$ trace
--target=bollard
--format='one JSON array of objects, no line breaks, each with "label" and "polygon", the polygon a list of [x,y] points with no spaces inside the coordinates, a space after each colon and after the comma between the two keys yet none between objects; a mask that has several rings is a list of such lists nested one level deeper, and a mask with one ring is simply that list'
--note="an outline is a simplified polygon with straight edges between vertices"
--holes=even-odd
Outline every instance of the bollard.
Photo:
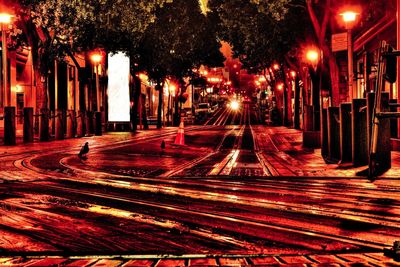
[{"label": "bollard", "polygon": [[[391,138],[397,138],[398,136],[398,118],[391,118],[390,120]],[[392,104],[397,104],[397,99],[390,99],[389,103]],[[397,112],[397,107],[390,107],[390,111],[393,112]]]},{"label": "bollard", "polygon": [[78,117],[76,119],[77,126],[76,127],[77,136],[80,137],[81,137],[85,136],[86,132],[86,120],[85,111],[78,111]]},{"label": "bollard", "polygon": [[317,148],[321,146],[321,140],[320,135],[321,135],[320,131],[314,131],[313,127],[313,123],[314,107],[312,106],[304,106],[304,121],[303,142],[303,146],[306,147],[313,148]]},{"label": "bollard", "polygon": [[339,109],[340,117],[340,164],[352,162],[352,137],[351,116],[351,112],[352,104],[350,103],[344,103],[340,104],[340,111]]},{"label": "bollard", "polygon": [[25,143],[29,143],[34,141],[33,121],[33,108],[29,107],[25,107],[23,110],[24,114],[23,131],[23,140]]},{"label": "bollard", "polygon": [[367,120],[366,99],[353,99],[352,102],[352,161],[354,166],[360,166],[368,164],[368,153],[367,130]]},{"label": "bollard", "polygon": [[[376,157],[376,169],[379,174],[391,168],[391,147],[390,132],[391,134],[390,125],[390,118],[380,118],[379,121],[378,137],[378,141]],[[385,112],[389,111],[389,92],[381,92],[381,112]]]},{"label": "bollard", "polygon": [[76,119],[76,115],[74,110],[68,110],[66,118],[66,127],[67,131],[66,132],[66,136],[67,138],[71,138],[75,137],[75,131]]},{"label": "bollard", "polygon": [[4,145],[15,145],[16,143],[16,134],[15,115],[15,107],[5,107],[4,110]]},{"label": "bollard", "polygon": [[313,107],[311,106],[305,105],[304,108],[304,118],[303,116],[304,122],[304,131],[313,131]]},{"label": "bollard", "polygon": [[50,135],[51,136],[55,136],[55,116],[56,112],[54,111],[50,111],[49,123]]},{"label": "bollard", "polygon": [[39,140],[42,141],[48,141],[49,139],[49,110],[47,109],[42,109],[40,110],[39,125],[39,135],[40,133]]},{"label": "bollard", "polygon": [[56,140],[60,140],[64,139],[64,129],[63,124],[64,126],[63,119],[63,114],[62,110],[56,110],[55,115],[55,138]]},{"label": "bollard", "polygon": [[101,136],[102,134],[102,116],[101,112],[95,112],[95,135],[97,136]]},{"label": "bollard", "polygon": [[337,107],[329,107],[328,110],[327,114],[328,146],[328,157],[329,161],[337,163],[339,161],[340,157],[340,129],[339,112],[339,108]]},{"label": "bollard", "polygon": [[87,134],[90,135],[90,134],[94,134],[94,119],[93,114],[95,114],[91,111],[87,111],[86,121],[87,129]]},{"label": "bollard", "polygon": [[322,109],[321,118],[321,156],[325,159],[323,160],[328,160],[329,156],[329,148],[328,129],[328,113],[327,109]]},{"label": "bollard", "polygon": [[372,126],[372,114],[374,106],[375,97],[375,93],[373,92],[367,94],[367,135],[368,151],[369,153],[369,149],[371,142]]}]

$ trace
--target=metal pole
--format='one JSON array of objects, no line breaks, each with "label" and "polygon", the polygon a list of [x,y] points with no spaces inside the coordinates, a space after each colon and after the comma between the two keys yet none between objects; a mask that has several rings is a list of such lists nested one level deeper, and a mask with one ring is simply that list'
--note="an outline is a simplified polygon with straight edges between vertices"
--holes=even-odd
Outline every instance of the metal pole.
[{"label": "metal pole", "polygon": [[357,96],[353,90],[353,82],[354,78],[353,67],[353,53],[352,34],[352,30],[350,28],[347,30],[347,34],[348,54],[348,90],[349,98],[350,102],[352,99],[357,97]]},{"label": "metal pole", "polygon": [[[397,50],[400,50],[400,0],[397,0],[397,39]],[[399,88],[400,84],[399,80],[400,78],[400,57],[397,57],[397,77],[396,81],[397,99],[398,103],[400,103],[400,92]],[[400,137],[400,120],[397,120],[397,124],[398,128],[397,133],[397,137]],[[364,79],[367,81],[367,80],[365,77]],[[364,65],[367,66],[367,64]]]},{"label": "metal pole", "polygon": [[54,103],[54,107],[56,114],[58,111],[58,64],[56,59],[54,62],[54,74],[55,90]]},{"label": "metal pole", "polygon": [[191,92],[191,107],[192,115],[194,115],[195,108],[194,107],[194,86],[193,81],[193,77],[192,75],[192,79]]},{"label": "metal pole", "polygon": [[100,112],[100,102],[101,104],[100,94],[99,77],[98,71],[99,65],[98,63],[95,64],[96,84],[96,89],[97,105],[97,111]]},{"label": "metal pole", "polygon": [[2,38],[2,61],[3,75],[3,79],[2,98],[2,107],[9,106],[7,94],[7,90],[8,84],[7,86],[8,81],[7,68],[7,51],[6,38],[6,34],[5,29],[6,31],[5,24],[3,23],[1,24]]},{"label": "metal pole", "polygon": [[170,112],[170,108],[171,98],[170,91],[168,91],[168,96],[167,111],[167,125],[170,126],[170,114],[171,116]]}]

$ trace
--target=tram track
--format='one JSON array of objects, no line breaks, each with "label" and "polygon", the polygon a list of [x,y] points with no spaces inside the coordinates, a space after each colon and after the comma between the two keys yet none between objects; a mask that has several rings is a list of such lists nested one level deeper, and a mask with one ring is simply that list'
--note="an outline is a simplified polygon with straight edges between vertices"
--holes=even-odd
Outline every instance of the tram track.
[{"label": "tram track", "polygon": [[[60,167],[64,167],[83,174],[83,171],[72,166],[62,163],[66,158],[71,157],[71,152],[75,156],[81,147],[73,148],[66,148],[64,147],[59,149],[54,149],[45,153],[42,151],[33,154],[20,153],[24,156],[19,158],[19,154],[15,155],[18,159],[14,159],[13,166],[22,171],[29,172],[33,175],[36,173],[43,175],[49,178],[54,178],[55,174],[58,177],[64,176],[63,173],[52,173],[45,169],[40,168],[34,166],[31,162],[36,159],[40,157],[44,157],[50,155],[65,154],[66,156],[60,160]],[[104,144],[91,144],[90,149],[91,153],[99,152],[105,150],[122,148],[132,143],[138,144],[150,141],[161,140],[166,137],[176,134],[176,129],[164,132],[160,135],[159,133],[155,134],[138,137],[127,140],[118,141],[111,144],[110,143]],[[199,127],[188,127],[187,131],[189,132],[198,130]],[[97,169],[93,169],[91,173],[100,173],[101,171]],[[215,126],[206,126],[207,129],[211,129]],[[104,173],[104,175],[109,175],[108,173]]]},{"label": "tram track", "polygon": [[[215,126],[222,123],[227,128],[226,124],[231,117],[230,124],[237,125],[241,128],[235,135],[233,140],[230,141],[230,145],[224,145],[234,137],[229,134],[224,136],[214,152],[210,153],[202,158],[196,159],[184,166],[176,168],[163,175],[164,177],[176,175],[180,173],[184,175],[184,171],[204,164],[204,162],[208,162],[217,161],[212,164],[212,169],[205,174],[210,176],[226,175],[230,175],[236,167],[237,160],[241,157],[246,162],[245,166],[251,164],[256,167],[258,164],[264,176],[277,176],[280,174],[270,161],[260,149],[256,143],[257,143],[252,125],[251,113],[249,105],[245,104],[241,109],[235,111],[227,109],[221,112],[217,119],[208,120],[209,124],[212,120]],[[220,160],[221,153],[226,155]],[[254,156],[256,157],[256,161],[250,159]],[[280,160],[282,159],[276,158],[273,160]],[[275,145],[275,148],[278,152],[278,148]]]},{"label": "tram track", "polygon": [[[214,147],[214,151],[202,150],[202,154],[173,168],[168,168],[162,175],[139,177],[134,175],[113,173],[78,161],[75,156],[79,148],[61,148],[46,152],[40,151],[31,155],[21,153],[15,156],[14,166],[30,174],[45,177],[29,183],[25,182],[25,188],[18,193],[26,194],[28,201],[23,197],[19,200],[13,196],[0,200],[0,214],[7,215],[9,209],[17,211],[27,209],[26,218],[19,212],[12,215],[26,223],[27,227],[35,227],[34,216],[29,218],[29,213],[43,215],[43,226],[48,238],[65,237],[71,238],[73,231],[62,235],[62,231],[51,233],[47,218],[58,215],[76,217],[87,214],[109,218],[113,222],[116,217],[136,222],[138,226],[150,224],[161,232],[170,231],[178,236],[188,234],[207,242],[220,242],[231,248],[246,251],[254,251],[260,248],[265,249],[270,244],[321,253],[344,251],[373,251],[380,252],[392,242],[400,237],[400,203],[388,193],[397,193],[400,189],[368,187],[354,178],[343,189],[333,181],[320,180],[310,177],[274,177],[282,174],[277,165],[290,170],[291,158],[279,149],[285,145],[285,140],[272,138],[268,133],[270,148],[265,151],[260,146],[254,122],[254,117],[247,105],[235,115],[225,109],[206,123],[206,128],[218,131],[218,142]],[[98,144],[91,146],[91,153],[100,153],[106,150],[114,150],[133,144],[153,143],[177,133],[175,128],[164,135],[148,135],[141,138],[124,140],[111,144]],[[31,162],[41,156],[48,156],[66,154],[57,162],[63,167],[72,170],[73,174],[54,172],[35,167]],[[35,201],[43,195],[68,200],[64,203],[83,202],[90,207],[70,207],[57,204],[43,207]],[[259,164],[266,177],[239,176],[235,171],[240,168],[247,168],[247,164],[254,166]],[[107,239],[100,235],[92,235],[90,242],[111,250],[115,248],[124,249],[122,245],[107,243]],[[206,177],[188,177],[188,169],[203,168]],[[0,227],[11,232],[14,228],[6,224],[10,221],[2,221]],[[32,235],[40,242],[45,244],[46,238],[41,237],[39,231]],[[197,134],[198,127],[186,127],[186,131]],[[68,248],[62,244],[48,243],[61,250]],[[110,229],[119,231],[118,225],[110,225]],[[84,247],[81,238],[75,248]],[[74,240],[70,239],[68,246],[73,246]],[[169,160],[170,154],[163,159]],[[126,228],[127,234],[132,229]],[[16,233],[30,233],[21,231]]]},{"label": "tram track", "polygon": [[[209,180],[207,185],[197,179],[193,182],[187,179],[167,180],[152,178],[133,178],[132,183],[139,182],[156,183],[158,188],[164,188],[163,184],[170,184],[176,186],[177,182],[182,186],[202,186],[208,193],[218,189],[225,191],[229,188],[236,192],[238,191],[243,192],[250,191],[263,194],[269,192],[273,192],[281,197],[288,196],[301,196],[305,194],[301,189],[297,188],[291,189],[283,186],[279,186],[275,183],[268,186],[264,182],[261,184],[255,184],[248,181],[246,186],[239,186],[237,182],[230,182],[226,180],[221,181],[213,180]],[[333,209],[332,210],[332,214],[336,214],[345,213],[355,217],[356,212],[344,210],[347,208],[352,209],[343,205],[346,203],[348,204],[353,204],[356,198],[359,204],[363,203],[371,205],[371,200],[385,197],[385,195],[376,193],[373,195],[366,193],[365,199],[369,194],[369,199],[363,200],[359,200],[360,194],[359,190],[354,192],[354,198],[347,197],[349,194],[344,195],[337,191],[336,192],[330,191],[313,189],[306,185],[303,185],[305,190],[309,195],[311,197],[321,196],[322,192],[329,194],[323,198],[328,203],[336,203],[338,209],[336,211],[332,208],[333,204],[321,204],[328,210]],[[100,174],[97,172],[84,172],[84,175],[80,175],[81,182],[91,183],[95,184],[115,186],[117,187],[121,185],[131,184],[129,181],[121,183],[119,179],[127,179],[128,177],[120,175],[114,175],[107,173]],[[64,177],[65,180],[75,181],[77,180],[70,177]],[[381,217],[376,215],[366,216],[367,217],[375,218],[377,217]],[[379,205],[379,203],[374,205],[378,208],[380,206],[385,207],[385,205]],[[400,205],[391,204],[392,209]],[[172,190],[177,191],[184,189],[175,188]],[[85,176],[87,181],[81,180]],[[223,195],[230,193],[228,192],[223,192]],[[279,207],[284,209],[289,207]],[[308,206],[305,210],[310,210]],[[384,221],[385,217],[380,218]],[[61,180],[62,176],[57,178]],[[135,189],[133,185],[131,189]],[[97,178],[93,180],[94,176]],[[252,189],[248,189],[250,186]]]},{"label": "tram track", "polygon": [[[107,172],[100,172],[97,170],[92,170],[90,171],[86,170],[82,170],[78,173],[80,177],[87,175],[90,177],[113,177],[116,179],[123,177],[127,177],[124,175],[113,175]],[[216,153],[211,153],[202,158],[198,159],[187,164],[178,169],[172,170],[161,177],[170,177],[175,175],[185,169],[190,168],[194,166],[200,162],[214,155]],[[34,168],[33,170],[37,172],[42,172],[40,173],[45,174],[48,172],[45,170],[37,169],[30,165],[26,165],[22,160],[19,164],[31,169]],[[279,190],[279,188],[275,182],[274,186],[268,187],[270,189],[275,190]],[[67,175],[62,175],[64,174],[57,173],[57,177],[72,178]],[[265,186],[265,180],[263,180],[263,184],[257,185],[254,186],[261,187]],[[54,178],[54,174],[50,174],[46,176],[49,178]],[[222,145],[223,141],[220,142],[219,147]],[[315,191],[315,194],[318,194],[320,192]],[[357,195],[357,193],[360,198],[360,196],[358,192],[354,194]],[[269,171],[273,168],[269,168],[267,170]],[[310,188],[304,189],[310,191]],[[72,166],[65,166],[69,168]],[[295,190],[299,190],[297,187]],[[250,127],[252,130],[251,124]],[[257,147],[255,150],[257,151]],[[25,161],[28,162],[30,161]],[[328,189],[323,189],[326,190]]]},{"label": "tram track", "polygon": [[[352,210],[356,207],[346,209],[345,203],[352,204],[351,199],[347,200],[340,198],[332,198],[327,200],[338,203],[337,207],[330,204],[323,204],[316,208],[312,203],[306,202],[301,204],[297,204],[275,200],[270,200],[262,198],[262,196],[248,196],[252,193],[262,193],[258,190],[243,189],[237,188],[233,188],[226,190],[227,186],[214,184],[207,186],[202,190],[191,188],[184,188],[176,186],[177,180],[171,181],[171,185],[164,185],[160,180],[156,185],[141,183],[139,187],[134,183],[127,182],[123,183],[113,180],[98,180],[93,183],[106,186],[113,186],[117,188],[135,190],[143,192],[162,193],[167,195],[184,197],[207,201],[210,200],[224,202],[234,204],[238,204],[261,208],[265,208],[273,210],[285,210],[289,212],[311,216],[322,216],[330,218],[349,220],[396,228],[400,229],[400,226],[392,224],[400,222],[393,212],[393,217],[390,217],[381,215],[364,213],[360,211]],[[236,198],[231,199],[224,197],[240,190],[241,194],[236,194]],[[277,191],[276,194],[281,195],[285,193],[282,191]],[[288,190],[285,194],[289,195]],[[261,192],[266,194],[266,191]],[[400,214],[400,209],[398,205],[399,212]],[[339,200],[342,204],[340,206]],[[197,185],[191,184],[197,187]]]},{"label": "tram track", "polygon": [[[379,225],[392,226],[391,223],[399,223],[400,220],[395,217],[391,218],[386,215],[364,213],[370,211],[359,208],[362,203],[371,207],[371,201],[361,201],[356,205],[354,205],[355,198],[346,197],[338,193],[334,194],[329,193],[324,196],[325,204],[320,204],[320,208],[313,205],[310,201],[313,197],[320,196],[324,192],[319,192],[309,189],[309,201],[305,201],[304,204],[292,204],[284,202],[281,200],[267,200],[263,198],[263,194],[273,192],[281,198],[287,198],[299,196],[304,196],[304,192],[294,191],[289,188],[280,188],[276,187],[266,188],[255,186],[238,186],[237,183],[210,183],[210,180],[202,181],[198,179],[191,181],[176,179],[178,180],[159,180],[139,179],[131,182],[128,180],[123,183],[117,180],[101,180],[97,179],[94,183],[102,185],[108,185],[127,189],[147,191],[152,192],[158,191],[168,193],[173,192],[180,196],[195,197],[206,201],[211,196],[219,195],[223,196],[232,194],[236,192],[241,192],[231,203],[240,203],[260,207],[267,207],[278,210],[289,210],[306,215],[319,215],[330,217],[346,219],[352,219],[356,221],[373,223]],[[400,205],[393,204],[391,207],[393,216],[400,215]],[[378,204],[373,204],[376,209],[386,206]],[[370,200],[384,196],[371,195]],[[253,193],[254,197],[249,197],[245,194]],[[397,213],[392,209],[399,209]],[[220,198],[221,201],[230,201]],[[140,183],[139,188],[135,183]],[[202,190],[192,188],[196,188],[200,187]],[[358,206],[359,211],[355,210]]]},{"label": "tram track", "polygon": [[[79,189],[68,188],[51,185],[41,185],[41,190],[52,192],[51,194],[60,193],[60,195],[70,197],[74,195],[81,199],[93,199],[97,203],[108,203],[109,206],[117,205],[113,208],[130,207],[140,206],[145,210],[149,209],[154,211],[159,210],[160,214],[164,214],[166,219],[179,218],[180,222],[185,224],[202,223],[199,227],[213,227],[219,224],[219,229],[226,231],[238,230],[244,234],[251,235],[252,231],[248,229],[253,229],[253,233],[257,238],[262,233],[262,238],[269,238],[273,237],[268,233],[273,233],[275,242],[289,242],[282,236],[291,235],[297,235],[301,236],[301,240],[306,240],[311,237],[318,240],[318,245],[314,244],[309,244],[305,241],[300,244],[310,249],[314,249],[321,244],[335,242],[342,243],[341,247],[351,246],[379,251],[389,244],[352,237],[346,237],[332,233],[317,231],[316,229],[304,228],[297,226],[273,223],[263,220],[247,217],[244,215],[230,212],[197,210],[194,209],[189,206],[184,206],[177,204],[169,204],[146,200],[135,199],[96,192]],[[191,217],[199,218],[195,221],[191,221]],[[295,242],[298,246],[299,239]],[[284,207],[275,207],[281,209]],[[237,228],[235,225],[241,225]]]}]

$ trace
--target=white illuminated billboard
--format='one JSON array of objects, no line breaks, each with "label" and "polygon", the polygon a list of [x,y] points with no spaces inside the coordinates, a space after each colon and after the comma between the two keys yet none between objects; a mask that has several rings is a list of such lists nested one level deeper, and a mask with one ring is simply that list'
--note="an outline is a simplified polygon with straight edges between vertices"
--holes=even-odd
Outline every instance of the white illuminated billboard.
[{"label": "white illuminated billboard", "polygon": [[123,53],[120,52],[115,54],[108,54],[108,59],[108,121],[113,122],[130,122],[130,104],[129,87],[130,67],[130,63],[129,58]]}]

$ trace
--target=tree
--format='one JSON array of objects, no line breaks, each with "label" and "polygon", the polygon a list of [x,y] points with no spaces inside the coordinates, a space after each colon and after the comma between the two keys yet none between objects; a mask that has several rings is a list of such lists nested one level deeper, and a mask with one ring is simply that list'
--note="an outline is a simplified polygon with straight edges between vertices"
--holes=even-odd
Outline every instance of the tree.
[{"label": "tree", "polygon": [[184,93],[185,86],[182,82],[184,77],[190,76],[192,69],[198,67],[202,64],[214,67],[223,65],[224,58],[219,50],[221,45],[215,36],[210,20],[201,12],[199,4],[197,0],[174,0],[173,3],[166,4],[156,12],[156,21],[151,25],[147,29],[139,50],[139,65],[143,67],[152,79],[156,81],[159,86],[159,100],[158,119],[157,126],[161,128],[161,117],[163,89],[163,82],[165,78],[170,77],[180,82],[181,88],[178,98]]},{"label": "tree", "polygon": [[295,7],[289,8],[290,0],[280,1],[266,1],[248,0],[244,1],[236,0],[231,1],[223,0],[211,0],[209,3],[210,13],[214,18],[218,25],[218,34],[220,38],[226,41],[232,46],[233,56],[240,59],[244,67],[251,72],[258,73],[262,71],[274,61],[282,61],[287,53],[298,40],[299,36],[304,36],[300,28],[304,29],[304,16],[305,12],[304,8]]},{"label": "tree", "polygon": [[11,3],[14,7],[18,19],[16,24],[24,33],[17,38],[26,42],[32,49],[33,62],[37,84],[37,109],[47,108],[47,79],[48,73],[54,64],[54,60],[63,60],[66,55],[73,56],[74,52],[101,47],[107,51],[129,51],[137,46],[138,40],[147,27],[154,19],[154,10],[162,4],[172,0],[154,0],[138,2],[134,1],[88,0],[63,1],[57,0],[15,0]]}]

